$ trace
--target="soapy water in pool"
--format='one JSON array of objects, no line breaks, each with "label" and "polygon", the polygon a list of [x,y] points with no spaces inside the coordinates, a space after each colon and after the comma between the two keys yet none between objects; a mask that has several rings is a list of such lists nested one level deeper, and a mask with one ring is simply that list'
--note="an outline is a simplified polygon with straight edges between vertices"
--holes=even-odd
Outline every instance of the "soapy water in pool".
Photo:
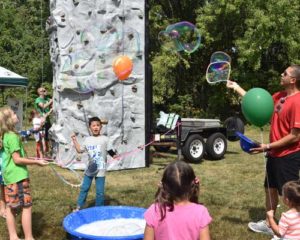
[{"label": "soapy water in pool", "polygon": [[75,231],[84,234],[96,236],[130,236],[142,234],[144,233],[144,231],[146,223],[144,219],[136,218],[119,218],[117,219],[113,219],[96,221],[88,224],[85,224],[76,229]]}]

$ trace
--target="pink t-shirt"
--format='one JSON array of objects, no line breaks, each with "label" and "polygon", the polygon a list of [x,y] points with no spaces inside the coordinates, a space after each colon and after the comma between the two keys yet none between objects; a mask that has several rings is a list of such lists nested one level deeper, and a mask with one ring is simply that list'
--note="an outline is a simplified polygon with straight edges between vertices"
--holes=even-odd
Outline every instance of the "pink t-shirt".
[{"label": "pink t-shirt", "polygon": [[161,218],[158,205],[153,204],[149,207],[145,213],[145,219],[148,226],[153,228],[155,233],[155,240],[199,240],[200,230],[207,226],[212,220],[206,207],[200,204],[190,203],[186,205],[175,205],[173,212],[167,211],[166,216],[161,222],[160,219]]},{"label": "pink t-shirt", "polygon": [[300,212],[291,211],[287,211],[287,212],[282,213],[279,223],[279,233],[286,239],[295,239],[299,240],[300,238]]}]

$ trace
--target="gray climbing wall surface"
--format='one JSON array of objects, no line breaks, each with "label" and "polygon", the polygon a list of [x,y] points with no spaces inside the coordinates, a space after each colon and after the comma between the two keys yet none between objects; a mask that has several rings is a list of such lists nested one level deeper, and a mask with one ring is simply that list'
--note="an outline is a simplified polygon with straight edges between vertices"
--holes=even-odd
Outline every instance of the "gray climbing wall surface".
[{"label": "gray climbing wall surface", "polygon": [[[77,155],[70,137],[73,131],[81,144],[85,136],[89,136],[88,127],[88,117],[97,116],[109,122],[102,128],[102,133],[108,136],[110,140],[109,144],[124,157],[119,161],[108,159],[108,170],[143,167],[145,166],[145,150],[137,148],[145,144],[145,26],[145,1],[140,0],[50,0],[50,16],[47,22],[47,30],[50,36],[50,51],[54,74],[53,84],[54,98],[54,122],[50,132],[54,142],[54,157],[64,165],[71,165],[75,168],[84,168],[87,158],[85,154]],[[114,74],[112,65],[117,56],[127,55],[133,62],[133,71],[129,78],[123,81],[119,81]]]}]

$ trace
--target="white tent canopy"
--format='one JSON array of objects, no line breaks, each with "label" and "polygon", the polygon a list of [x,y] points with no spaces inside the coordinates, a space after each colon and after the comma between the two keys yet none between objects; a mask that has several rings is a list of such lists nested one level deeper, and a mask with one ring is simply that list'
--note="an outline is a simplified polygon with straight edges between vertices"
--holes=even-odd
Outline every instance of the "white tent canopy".
[{"label": "white tent canopy", "polygon": [[[5,68],[0,66],[0,88],[2,91],[2,101],[4,106],[4,89],[8,87],[22,87],[26,88],[26,97],[25,99],[27,100],[27,93],[28,79],[13,72]],[[21,130],[22,129],[23,115],[23,104],[19,104],[24,102],[23,101],[22,99],[7,99],[7,103],[16,113],[18,115],[19,121],[18,125],[16,126],[17,130]],[[25,112],[27,108],[27,101],[26,102],[25,107]]]},{"label": "white tent canopy", "polygon": [[27,89],[28,83],[28,79],[17,74],[3,67],[0,67],[0,86],[3,87],[26,87]]}]

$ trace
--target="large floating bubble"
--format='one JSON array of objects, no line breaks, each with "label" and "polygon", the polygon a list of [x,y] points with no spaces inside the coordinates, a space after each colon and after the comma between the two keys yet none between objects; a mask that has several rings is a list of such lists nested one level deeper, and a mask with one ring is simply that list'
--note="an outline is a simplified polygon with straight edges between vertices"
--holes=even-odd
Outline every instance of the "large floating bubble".
[{"label": "large floating bubble", "polygon": [[135,29],[131,28],[126,28],[119,30],[120,34],[119,35],[119,42],[118,51],[116,51],[123,54],[121,55],[125,55],[129,57],[133,61],[142,56],[141,49],[140,36],[138,32]]},{"label": "large floating bubble", "polygon": [[208,83],[213,84],[229,80],[231,69],[230,63],[226,61],[221,61],[217,62],[214,62],[210,63],[207,69],[206,74],[206,78]]},{"label": "large floating bubble", "polygon": [[216,51],[218,52],[214,52],[211,56],[210,61],[210,63],[215,62],[227,62],[231,63],[231,57],[227,54],[226,53],[221,51]]},{"label": "large floating bubble", "polygon": [[192,23],[185,21],[181,22],[179,22],[168,26],[165,30],[160,32],[158,36],[159,39],[163,47],[168,50],[173,51],[179,52],[183,51],[187,53],[192,53],[198,49],[201,43],[201,36],[199,30]]},{"label": "large floating bubble", "polygon": [[61,70],[61,74],[60,78],[61,82],[61,88],[65,89],[69,89],[79,93],[88,93],[93,91],[94,89],[90,87],[89,80],[92,74],[94,69],[93,56],[88,55],[84,50],[80,52],[68,55],[63,64]]}]

